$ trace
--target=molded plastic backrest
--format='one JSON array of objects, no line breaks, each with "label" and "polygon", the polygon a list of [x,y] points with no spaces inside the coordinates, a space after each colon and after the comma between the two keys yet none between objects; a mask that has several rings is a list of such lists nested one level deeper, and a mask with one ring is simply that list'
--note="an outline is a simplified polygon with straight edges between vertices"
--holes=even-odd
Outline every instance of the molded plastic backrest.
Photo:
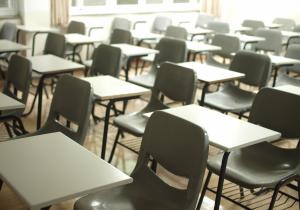
[{"label": "molded plastic backrest", "polygon": [[276,30],[272,30],[260,28],[256,30],[255,35],[261,37],[265,38],[265,41],[257,42],[259,43],[255,44],[255,49],[258,50],[270,51],[275,52],[275,54],[279,55],[282,49],[282,36],[281,32]]},{"label": "molded plastic backrest", "polygon": [[16,39],[16,30],[17,32],[16,24],[7,22],[3,24],[0,32],[0,39],[6,39],[11,41],[15,41]]},{"label": "molded plastic backrest", "polygon": [[244,78],[240,79],[240,81],[246,84],[255,86],[262,87],[266,86],[270,78],[271,68],[272,66],[270,58],[266,55],[258,54],[254,52],[248,51],[239,51],[235,56],[232,61],[229,69],[235,71],[246,74]]},{"label": "molded plastic backrest", "polygon": [[273,23],[282,25],[280,27],[281,31],[282,30],[292,31],[296,25],[296,23],[293,19],[285,18],[275,18],[273,21]]},{"label": "molded plastic backrest", "polygon": [[197,76],[195,72],[191,69],[186,68],[172,63],[167,62],[162,64],[158,70],[154,86],[152,90],[152,95],[159,101],[159,92],[171,99],[175,101],[183,102],[185,104],[190,104],[194,102],[197,80]]},{"label": "molded plastic backrest", "polygon": [[172,20],[168,17],[162,16],[158,16],[154,19],[151,31],[154,33],[164,33],[166,31],[167,27],[171,25],[172,24]]},{"label": "molded plastic backrest", "polygon": [[217,33],[225,34],[230,32],[230,28],[228,23],[219,21],[212,21],[207,23],[207,28],[212,30]]},{"label": "molded plastic backrest", "polygon": [[48,35],[46,41],[44,50],[44,54],[51,54],[60,57],[64,57],[65,50],[65,46],[66,40],[65,42],[65,37],[63,34],[53,33],[48,33]]},{"label": "molded plastic backrest", "polygon": [[170,37],[184,40],[187,40],[188,34],[186,29],[182,27],[176,26],[168,26],[167,31],[166,29],[165,35],[166,37]]},{"label": "molded plastic backrest", "polygon": [[240,50],[240,40],[236,36],[232,36],[223,34],[217,34],[213,37],[212,41],[212,45],[220,46],[223,49],[218,51],[212,54],[217,54],[222,56],[225,57],[231,58],[233,53],[235,53]]},{"label": "molded plastic backrest", "polygon": [[291,44],[293,45],[289,45],[287,49],[285,57],[291,58],[294,59],[299,59],[300,61],[300,44]]},{"label": "molded plastic backrest", "polygon": [[196,22],[195,27],[202,27],[202,28],[206,27],[207,23],[213,21],[214,19],[214,17],[212,15],[203,13],[202,13],[198,14],[198,16]]},{"label": "molded plastic backrest", "polygon": [[119,75],[120,70],[121,66],[121,49],[116,47],[111,46],[109,45],[101,44],[95,49],[94,53],[93,62],[91,68],[91,75],[109,75],[114,77],[118,77]]},{"label": "molded plastic backrest", "polygon": [[132,36],[130,31],[126,30],[118,29],[114,29],[111,35],[110,40],[110,44],[117,44],[124,43],[131,44],[132,42]]},{"label": "molded plastic backrest", "polygon": [[300,134],[299,124],[300,114],[300,96],[298,95],[282,91],[271,88],[262,88],[258,93],[255,98],[249,117],[249,121],[253,123],[258,124],[264,127],[277,131],[281,133],[283,137],[290,138],[299,138]]},{"label": "molded plastic backrest", "polygon": [[76,33],[80,34],[85,35],[85,24],[82,22],[75,21],[71,21],[68,26],[67,31],[67,33]]},{"label": "molded plastic backrest", "polygon": [[131,29],[131,22],[127,19],[125,18],[115,17],[112,22],[111,27],[111,31],[113,31],[115,29],[120,29],[130,31]]},{"label": "molded plastic backrest", "polygon": [[[158,163],[171,172],[176,175],[188,178],[189,182],[186,190],[182,190],[183,195],[185,199],[183,204],[183,208],[188,210],[195,209],[201,187],[206,165],[208,153],[208,138],[206,132],[200,127],[176,116],[164,112],[158,111],[153,114],[149,120],[144,134],[137,164],[132,174],[133,179],[137,173],[154,173],[146,166],[149,160],[151,155]],[[152,179],[144,181],[153,181],[155,187],[160,183],[163,189],[164,182],[160,181],[158,176],[156,181]]]},{"label": "molded plastic backrest", "polygon": [[265,27],[264,22],[257,20],[244,20],[242,24],[242,26],[248,27],[254,29],[251,31],[246,31],[243,33],[250,35],[254,35],[256,30],[259,28],[263,28]]},{"label": "molded plastic backrest", "polygon": [[[24,104],[26,104],[29,92],[30,85],[31,81],[32,71],[32,65],[30,61],[26,58],[15,54],[10,59],[7,72],[7,75],[3,91],[3,93],[12,97],[16,99]],[[21,96],[20,98],[16,96],[16,94],[21,92]],[[14,91],[15,90],[18,92],[14,93]],[[22,109],[21,114],[23,111]]]}]

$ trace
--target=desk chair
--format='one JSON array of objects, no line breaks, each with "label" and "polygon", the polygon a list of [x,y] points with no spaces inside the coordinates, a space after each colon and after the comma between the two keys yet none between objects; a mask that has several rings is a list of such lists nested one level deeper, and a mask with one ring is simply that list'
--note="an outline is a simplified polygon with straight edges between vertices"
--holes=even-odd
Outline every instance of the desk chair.
[{"label": "desk chair", "polygon": [[[281,187],[289,183],[295,179],[298,183],[298,195],[300,195],[299,180],[299,148],[291,149],[280,148],[268,142],[264,142],[239,150],[232,151],[229,156],[226,169],[225,178],[229,181],[248,189],[262,188],[264,190],[274,190],[272,198],[268,210],[273,209],[278,194]],[[257,93],[249,117],[249,122],[280,132],[283,138],[299,139],[299,124],[300,114],[299,110],[300,102],[300,96],[291,93],[269,88],[264,88]],[[207,177],[197,209],[200,209],[212,173],[219,174],[223,154],[220,154],[209,157],[208,162],[208,168],[209,172]]]},{"label": "desk chair", "polygon": [[208,21],[206,28],[214,31],[215,33],[220,34],[226,34],[230,32],[230,28],[228,23],[220,21],[210,21],[209,23]]},{"label": "desk chair", "polygon": [[[97,210],[102,210],[106,209],[115,210],[168,210],[194,210],[196,206],[204,174],[208,151],[208,138],[206,132],[201,128],[187,121],[167,113],[161,112],[156,112],[150,118],[145,131],[140,152],[136,166],[131,175],[133,179],[133,183],[124,186],[103,191],[88,195],[76,201],[74,206],[74,210],[86,210],[90,209]],[[150,158],[153,158],[167,170],[174,174],[188,179],[188,183],[186,189],[179,189],[166,183],[154,172],[148,166]]]},{"label": "desk chair", "polygon": [[[245,78],[240,79],[239,81],[247,85],[254,86],[261,88],[267,85],[268,80],[269,81],[271,70],[271,62],[269,57],[265,55],[257,54],[253,52],[247,51],[239,51],[233,59],[229,69],[233,71],[239,72],[245,74]],[[249,111],[252,105],[255,95],[253,92],[241,89],[240,86],[233,83],[225,83],[219,91],[206,95],[204,105],[219,110],[224,113],[230,112],[238,114],[240,119],[245,112]]]},{"label": "desk chair", "polygon": [[296,22],[292,19],[286,18],[275,18],[273,21],[274,24],[279,24],[281,25],[279,29],[282,30],[289,31],[293,31],[294,27],[296,26]]},{"label": "desk chair", "polygon": [[114,29],[111,35],[110,40],[110,44],[118,44],[123,43],[132,44],[133,39],[130,31],[121,29]]},{"label": "desk chair", "polygon": [[[66,33],[68,34],[75,33],[85,35],[86,28],[84,23],[82,22],[75,21],[71,21],[68,26],[67,29]],[[65,54],[66,57],[70,57],[73,56],[73,45],[67,44]],[[82,47],[77,47],[75,53],[75,57],[76,55],[80,63],[82,63],[82,58],[81,60],[80,52],[82,51]]]},{"label": "desk chair", "polygon": [[176,26],[168,26],[165,33],[165,37],[169,37],[178,39],[187,40],[188,34],[186,29],[182,27]]},{"label": "desk chair", "polygon": [[[7,75],[3,89],[3,93],[17,100],[26,105],[31,81],[32,71],[32,67],[30,61],[24,57],[14,54],[11,58],[8,66]],[[4,122],[4,124],[9,135],[11,137],[13,136],[11,131],[11,127],[16,135],[18,135],[27,133],[23,125],[21,118],[25,108],[21,109],[11,110],[5,111],[1,111],[0,116],[0,122]],[[13,121],[12,125],[9,124],[8,121],[12,121]]]},{"label": "desk chair", "polygon": [[111,163],[117,144],[119,144],[134,151],[130,148],[124,144],[118,142],[121,132],[127,132],[135,136],[139,137],[143,136],[148,119],[142,114],[146,113],[151,112],[162,109],[169,108],[161,99],[162,97],[166,97],[174,101],[180,102],[184,104],[192,104],[194,100],[196,88],[197,77],[194,71],[190,69],[179,66],[175,64],[169,63],[163,63],[157,72],[155,83],[152,89],[152,94],[149,103],[141,111],[125,115],[120,115],[114,119],[114,125],[118,127],[118,132],[115,139],[109,161]]},{"label": "desk chair", "polygon": [[[207,57],[206,64],[223,68],[228,68],[228,64],[226,62],[227,58],[231,61],[234,56],[236,52],[240,50],[240,39],[235,36],[228,35],[222,34],[216,34],[212,39],[211,45],[212,44],[213,45],[220,46],[222,49],[218,51],[210,52]],[[223,59],[223,63],[218,60],[218,57],[220,57]]]},{"label": "desk chair", "polygon": [[119,17],[115,17],[112,21],[110,30],[112,34],[112,32],[116,29],[119,29],[127,31],[130,31],[131,29],[131,23],[128,19]]},{"label": "desk chair", "polygon": [[[300,38],[293,38],[289,40],[287,44],[289,45],[296,44],[300,44]],[[300,33],[300,25],[296,25],[293,30],[295,32],[296,32]]]},{"label": "desk chair", "polygon": [[195,27],[196,28],[205,28],[209,22],[214,21],[214,17],[212,15],[204,13],[199,13],[196,20]]},{"label": "desk chair", "polygon": [[275,54],[276,55],[280,55],[282,50],[282,35],[280,31],[267,29],[259,28],[261,29],[257,29],[255,33],[256,36],[265,38],[265,41],[262,41],[257,43],[253,45],[255,51],[263,51],[264,53],[271,52]]},{"label": "desk chair", "polygon": [[244,31],[243,33],[247,35],[251,35],[251,36],[255,35],[256,30],[259,28],[264,28],[265,26],[264,22],[257,20],[253,20],[247,19],[242,22],[242,26],[252,28],[252,30],[250,31]]},{"label": "desk chair", "polygon": [[[297,74],[296,76],[298,77],[300,73],[300,65],[298,64],[295,65],[283,68],[280,69],[281,73],[282,74],[278,75],[276,82],[276,86],[289,85],[299,86],[300,88],[300,82],[299,78],[294,77],[288,74],[286,74],[290,71]],[[289,45],[285,56],[286,57],[294,59],[300,60],[300,44],[291,44],[293,45]]]},{"label": "desk chair", "polygon": [[140,75],[135,77],[131,79],[129,79],[129,82],[148,88],[152,88],[154,86],[154,82],[156,77],[157,71],[160,65],[164,62],[168,61],[176,63],[183,62],[186,60],[186,56],[187,52],[186,45],[185,41],[176,39],[169,38],[165,37],[160,40],[155,49],[159,51],[159,53],[155,55],[151,70],[146,74]]}]

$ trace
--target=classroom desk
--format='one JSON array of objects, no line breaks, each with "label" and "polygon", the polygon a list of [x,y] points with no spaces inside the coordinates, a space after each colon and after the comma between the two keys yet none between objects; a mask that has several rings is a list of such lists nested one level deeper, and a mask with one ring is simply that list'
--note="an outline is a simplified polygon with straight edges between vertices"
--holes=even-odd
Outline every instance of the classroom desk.
[{"label": "classroom desk", "polygon": [[287,38],[287,47],[288,47],[292,39],[296,38],[300,38],[300,34],[299,32],[287,31],[281,31],[282,36]]},{"label": "classroom desk", "polygon": [[57,132],[15,140],[0,142],[0,177],[2,181],[8,184],[27,205],[30,210],[38,210],[64,201],[82,196],[99,191],[112,188],[131,183],[133,179],[128,176],[92,153],[61,133]]},{"label": "classroom desk", "polygon": [[298,95],[300,95],[300,87],[299,87],[292,85],[282,85],[284,86],[280,86],[274,87],[274,88],[279,90],[291,93]]},{"label": "classroom desk", "polygon": [[84,69],[84,66],[80,64],[52,55],[48,54],[50,55],[43,55],[30,57],[29,59],[32,63],[32,70],[36,72],[41,75],[37,89],[36,94],[38,94],[38,101],[37,122],[37,128],[38,130],[41,126],[41,116],[42,110],[43,90],[44,80],[48,77],[53,77],[53,76],[65,73],[70,73],[76,70],[83,69]]},{"label": "classroom desk", "polygon": [[112,46],[117,47],[121,49],[122,53],[127,59],[126,67],[125,69],[125,73],[126,81],[128,81],[129,73],[131,62],[134,59],[149,55],[150,54],[155,54],[159,53],[159,51],[154,49],[146,48],[138,46],[127,44],[112,44]]},{"label": "classroom desk", "polygon": [[[204,53],[209,52],[222,50],[222,48],[218,46],[202,43],[200,42],[186,41],[187,48],[189,52],[189,54],[193,55],[192,58],[193,61],[195,61],[197,53]],[[189,55],[188,58],[190,57]]]},{"label": "classroom desk", "polygon": [[204,87],[203,87],[200,101],[200,105],[203,106],[204,105],[205,97],[207,91],[210,84],[212,84],[230,81],[242,78],[246,75],[236,72],[221,68],[204,64],[203,64],[196,62],[185,62],[183,63],[178,63],[178,65],[188,68],[192,69],[196,72],[198,80],[202,82],[204,82]]},{"label": "classroom desk", "polygon": [[187,31],[190,36],[191,36],[190,40],[192,41],[193,40],[195,36],[201,35],[205,35],[204,36],[209,34],[213,34],[214,32],[214,31],[210,29],[200,28],[187,28]]},{"label": "classroom desk", "polygon": [[280,138],[281,134],[266,128],[244,121],[238,119],[207,108],[196,105],[189,105],[185,106],[163,110],[164,111],[180,117],[184,119],[202,127],[207,132],[210,144],[224,151],[221,168],[220,172],[214,209],[217,210],[219,209],[226,168],[227,162],[230,152],[239,149],[260,143],[265,141],[270,142],[276,140]]},{"label": "classroom desk", "polygon": [[42,34],[46,34],[50,32],[58,32],[58,29],[47,27],[34,26],[26,25],[17,25],[17,31],[16,38],[17,42],[21,41],[19,40],[20,32],[22,31],[28,33],[33,33],[32,46],[32,57],[34,54],[35,48],[35,44],[37,35]]},{"label": "classroom desk", "polygon": [[70,33],[72,34],[65,34],[66,42],[66,43],[71,45],[73,46],[72,53],[72,61],[75,61],[75,56],[76,50],[79,46],[86,45],[90,45],[94,46],[94,44],[98,42],[99,43],[104,41],[97,38],[93,38],[89,36],[84,35],[75,33]]},{"label": "classroom desk", "polygon": [[243,34],[232,34],[230,35],[238,37],[241,43],[243,43],[244,46],[243,47],[244,50],[248,44],[252,44],[257,43],[263,41],[265,41],[265,38],[262,37],[252,36],[247,35]]},{"label": "classroom desk", "polygon": [[1,111],[12,110],[17,109],[21,109],[25,107],[26,106],[22,103],[16,100],[15,99],[8,96],[1,92],[0,93],[0,118],[1,116]]},{"label": "classroom desk", "polygon": [[30,49],[30,47],[14,42],[10,41],[11,40],[0,39],[0,53],[7,53],[16,52],[16,53],[20,51]]},{"label": "classroom desk", "polygon": [[109,125],[110,111],[114,103],[120,101],[126,101],[140,97],[141,95],[148,94],[151,92],[150,90],[142,87],[122,80],[109,76],[97,76],[93,77],[87,77],[82,80],[88,81],[91,85],[93,87],[94,95],[96,98],[96,100],[103,101],[108,101],[108,104],[106,108],[103,136],[102,144],[101,159],[105,159],[106,146],[107,142],[108,131]]},{"label": "classroom desk", "polygon": [[269,55],[269,56],[271,60],[274,71],[274,74],[272,86],[274,87],[276,85],[276,81],[279,69],[280,69],[280,67],[292,66],[296,64],[300,64],[300,60],[294,59],[289,58],[281,56]]},{"label": "classroom desk", "polygon": [[265,24],[265,28],[272,29],[277,29],[281,27],[282,25],[283,24],[271,23],[269,24]]},{"label": "classroom desk", "polygon": [[133,30],[132,32],[131,30],[132,36],[137,42],[137,46],[140,46],[143,41],[148,40],[155,40],[153,41],[157,40],[157,41],[163,37],[165,35],[153,33],[151,32],[147,32],[139,30]]}]

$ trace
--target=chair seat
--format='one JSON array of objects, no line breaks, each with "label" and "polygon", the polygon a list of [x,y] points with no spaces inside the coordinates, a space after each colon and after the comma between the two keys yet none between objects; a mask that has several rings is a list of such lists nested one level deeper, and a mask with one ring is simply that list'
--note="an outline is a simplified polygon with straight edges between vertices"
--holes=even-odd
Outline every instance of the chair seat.
[{"label": "chair seat", "polygon": [[288,85],[292,85],[300,87],[300,80],[298,79],[285,74],[281,74],[277,77],[276,82],[276,86]]},{"label": "chair seat", "polygon": [[130,82],[140,86],[147,88],[152,88],[154,85],[155,80],[156,76],[157,75],[153,72],[149,72],[149,73],[142,75],[137,76],[133,78],[129,79],[129,83]]},{"label": "chair seat", "polygon": [[[299,152],[295,149],[283,149],[275,146],[269,143],[263,143],[248,147],[241,150],[237,150],[230,153],[226,169],[225,179],[240,185],[249,189],[261,187],[274,188],[279,181],[296,173],[296,168],[299,161]],[[208,169],[214,173],[219,175],[223,153],[208,158]]]},{"label": "chair seat", "polygon": [[219,110],[232,112],[239,113],[248,111],[251,107],[254,100],[255,95],[254,93],[243,90],[231,84],[227,84],[226,86],[225,84],[223,89],[214,93],[208,94],[206,95],[205,100],[205,105],[209,107],[212,107]]},{"label": "chair seat", "polygon": [[133,183],[117,188],[111,190],[107,190],[96,193],[82,198],[77,201],[74,206],[74,210],[142,210],[177,210],[181,210],[185,208],[182,205],[185,198],[184,191],[179,190],[162,183],[162,181],[156,177],[153,173],[146,169],[149,172],[140,172],[139,174],[135,174]]}]

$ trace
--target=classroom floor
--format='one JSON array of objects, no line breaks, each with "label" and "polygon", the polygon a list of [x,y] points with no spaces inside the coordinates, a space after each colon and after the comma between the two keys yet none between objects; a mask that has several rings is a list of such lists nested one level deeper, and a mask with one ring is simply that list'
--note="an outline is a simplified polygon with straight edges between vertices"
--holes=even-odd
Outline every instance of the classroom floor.
[{"label": "classroom floor", "polygon": [[[0,193],[0,210],[23,210],[28,209],[24,203],[5,183]],[[137,156],[136,154],[122,147],[117,147],[115,155],[116,155],[112,163],[114,165],[125,173],[130,174],[134,167],[136,162]],[[100,154],[103,126],[103,121],[96,124],[91,119],[90,127],[84,146],[92,152],[98,155]],[[184,187],[186,184],[185,180],[174,176],[168,173],[162,168],[158,168],[159,175],[168,183],[180,187]],[[299,209],[297,201],[296,203],[291,199],[289,199],[285,196],[278,196],[278,204],[279,206],[274,209],[292,209],[294,210]],[[127,113],[140,110],[147,102],[146,100],[137,99],[129,101]],[[269,200],[268,198],[272,194],[266,193],[255,199],[258,203],[250,206],[251,208],[258,209],[267,209],[267,205],[260,207],[257,206],[264,204],[268,204]],[[23,119],[26,129],[34,132],[36,115],[36,110],[34,110],[32,114]],[[206,210],[213,209],[214,203],[214,194],[208,192],[201,209]],[[52,206],[51,210],[71,210],[75,200],[71,200]],[[239,199],[239,194],[238,187],[228,183],[225,191],[233,196],[234,198]],[[222,198],[222,210],[237,210],[242,208]],[[110,149],[117,130],[117,129],[110,125],[109,136],[108,134],[109,141],[107,151],[107,157],[110,153]],[[45,97],[43,109],[43,120],[45,120],[48,112],[51,100]],[[4,140],[8,138],[3,124],[0,124],[0,139]],[[126,133],[124,140],[128,141],[129,140],[137,142],[137,148],[140,140]],[[96,111],[98,116],[104,116],[105,112],[104,108],[98,106]],[[282,146],[287,147],[293,147],[295,146],[293,142],[288,141],[279,144]],[[218,177],[214,176],[211,182],[211,186],[216,186]],[[210,150],[210,154],[220,152],[211,146]],[[288,192],[297,197],[297,193],[291,190],[283,189]],[[30,95],[28,104],[31,104],[34,96]],[[246,191],[247,199],[251,198],[253,195]],[[197,95],[197,99],[201,93],[201,89],[198,88]],[[147,99],[147,96],[142,98]],[[123,104],[117,104],[120,106]]]}]

